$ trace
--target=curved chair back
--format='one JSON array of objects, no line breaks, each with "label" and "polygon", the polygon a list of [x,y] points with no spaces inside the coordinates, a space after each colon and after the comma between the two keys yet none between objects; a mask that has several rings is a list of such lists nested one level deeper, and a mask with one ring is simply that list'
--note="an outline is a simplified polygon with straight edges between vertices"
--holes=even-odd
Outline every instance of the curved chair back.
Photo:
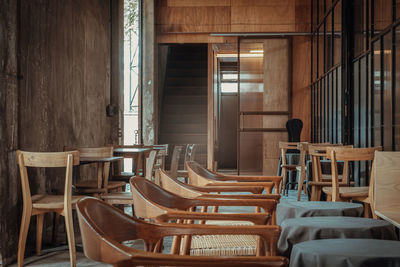
[{"label": "curved chair back", "polygon": [[136,216],[144,218],[154,218],[161,215],[166,213],[170,209],[175,209],[186,210],[191,207],[191,199],[187,199],[167,191],[153,183],[149,181],[144,178],[138,177],[134,177],[130,181],[135,213]]},{"label": "curved chair back", "polygon": [[[234,227],[198,226],[182,226],[163,224],[156,224],[148,223],[125,214],[120,210],[104,202],[94,198],[86,198],[79,201],[77,205],[78,216],[81,233],[84,252],[87,257],[93,260],[117,266],[161,265],[174,266],[203,266],[216,267],[225,266],[240,267],[254,266],[281,267],[288,266],[288,261],[285,257],[271,256],[267,256],[253,257],[249,256],[241,257],[220,257],[171,255],[158,253],[153,252],[161,250],[161,240],[166,236],[199,234],[201,235],[212,234],[216,235],[227,234],[235,234],[239,230]],[[262,230],[264,238],[271,239],[281,231],[267,226],[259,226],[259,230],[255,227],[245,229],[251,234],[256,234]],[[125,246],[121,242],[136,239],[144,239],[146,251],[139,250]]]},{"label": "curved chair back", "polygon": [[187,162],[186,162],[188,173],[189,180],[191,184],[198,186],[203,186],[209,184],[209,183],[208,179],[218,181],[218,180],[217,176],[213,173],[204,168],[198,163],[194,161],[189,161]]},{"label": "curved chair back", "polygon": [[170,192],[173,192],[179,195],[184,197],[193,198],[203,195],[199,192],[192,186],[188,184],[184,183],[180,181],[176,178],[172,177],[164,170],[160,169],[160,173],[161,183],[163,188]]},{"label": "curved chair back", "polygon": [[[342,160],[346,162],[353,161],[373,161],[374,159],[375,151],[381,151],[383,147],[358,148],[334,147],[327,147],[327,158],[331,160],[332,178],[332,189],[333,191],[332,196],[332,200],[335,201],[338,199],[339,193],[339,187],[338,172],[337,161]],[[371,170],[369,193],[368,195],[373,199],[373,191],[374,179],[373,170]],[[374,167],[372,163],[372,168]]]}]

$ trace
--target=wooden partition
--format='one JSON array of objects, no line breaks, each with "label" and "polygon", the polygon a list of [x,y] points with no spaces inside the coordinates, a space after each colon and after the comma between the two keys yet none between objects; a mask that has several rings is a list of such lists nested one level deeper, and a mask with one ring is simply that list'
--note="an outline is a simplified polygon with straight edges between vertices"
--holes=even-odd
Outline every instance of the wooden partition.
[{"label": "wooden partition", "polygon": [[250,173],[261,173],[265,175],[272,175],[276,172],[279,156],[278,142],[287,140],[287,135],[285,125],[291,114],[291,102],[290,98],[291,86],[291,74],[290,69],[291,47],[290,40],[285,38],[275,38],[271,39],[243,39],[240,43],[240,52],[239,107],[240,125],[239,148],[239,166],[241,174]]},{"label": "wooden partition", "polygon": [[400,152],[375,152],[375,159],[375,213],[380,217],[392,223],[398,227],[400,227],[400,156]]}]

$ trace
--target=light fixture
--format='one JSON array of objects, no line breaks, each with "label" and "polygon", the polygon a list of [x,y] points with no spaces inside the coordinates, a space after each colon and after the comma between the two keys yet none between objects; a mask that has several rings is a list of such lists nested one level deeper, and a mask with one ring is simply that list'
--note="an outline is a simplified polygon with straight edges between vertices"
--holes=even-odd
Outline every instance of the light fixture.
[{"label": "light fixture", "polygon": [[263,53],[263,50],[251,50],[248,52],[253,53]]}]

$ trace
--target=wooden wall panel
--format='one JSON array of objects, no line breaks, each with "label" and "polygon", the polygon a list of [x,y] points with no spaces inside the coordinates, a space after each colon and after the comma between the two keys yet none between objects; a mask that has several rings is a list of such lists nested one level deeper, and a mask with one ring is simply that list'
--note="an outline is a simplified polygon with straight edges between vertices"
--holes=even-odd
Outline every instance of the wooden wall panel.
[{"label": "wooden wall panel", "polygon": [[157,41],[159,44],[180,43],[201,43],[218,44],[233,43],[237,44],[237,37],[214,36],[210,36],[210,34],[206,33],[180,33],[174,34],[162,33],[158,33],[157,37]]},{"label": "wooden wall panel", "polygon": [[186,6],[195,6],[199,7],[203,6],[230,6],[231,2],[231,0],[221,0],[217,1],[213,0],[167,0],[167,6],[173,7],[174,6],[181,6],[179,7]]},{"label": "wooden wall panel", "polygon": [[278,145],[279,141],[287,141],[289,135],[285,132],[272,132],[270,133],[264,133],[263,136],[263,175],[276,175],[277,171],[278,164],[280,152]]},{"label": "wooden wall panel", "polygon": [[259,6],[257,7],[266,6],[288,6],[292,4],[293,2],[293,0],[248,0],[231,0],[231,5],[232,7],[236,7],[240,6],[244,7]]},{"label": "wooden wall panel", "polygon": [[264,83],[263,106],[263,111],[289,111],[290,78],[289,67],[290,62],[289,53],[290,55],[289,39],[270,39],[265,41],[264,42]]},{"label": "wooden wall panel", "polygon": [[[96,0],[77,1],[71,0],[60,1],[46,0],[21,0],[20,6],[21,10],[19,39],[20,47],[20,73],[23,78],[19,84],[19,149],[37,151],[62,151],[64,146],[100,146],[118,142],[117,135],[118,130],[112,120],[118,120],[118,116],[112,117],[107,117],[106,110],[107,105],[112,104],[118,107],[119,103],[117,96],[111,103],[111,56],[110,1]],[[32,181],[31,187],[32,193],[42,193],[60,189],[64,186],[63,175],[58,172],[41,172],[37,173]],[[35,238],[29,238],[27,252],[31,251]],[[49,231],[45,231],[44,242],[48,241]],[[46,179],[46,175],[55,174],[53,179]],[[113,90],[120,90],[116,86]],[[19,212],[19,208],[13,212]]]},{"label": "wooden wall panel", "polygon": [[310,21],[311,15],[311,1],[297,0],[296,0],[295,7],[295,31],[298,32],[310,32],[311,30],[311,25]]},{"label": "wooden wall panel", "polygon": [[231,11],[231,28],[232,32],[290,32],[295,30],[295,10],[293,4],[286,5],[258,6],[232,6]]},{"label": "wooden wall panel", "polygon": [[[263,106],[263,111],[289,111],[289,100],[291,75],[289,66],[290,62],[290,41],[287,39],[269,39],[264,41],[264,83]],[[263,134],[263,174],[268,175],[276,175],[277,167],[280,154],[277,142],[287,140],[287,132],[272,132]],[[265,128],[272,124],[272,126],[285,128],[285,125],[288,119],[288,116],[264,116],[263,127]]]},{"label": "wooden wall panel", "polygon": [[310,37],[294,37],[292,50],[293,60],[292,95],[292,117],[301,119],[303,122],[303,128],[301,136],[301,141],[310,141],[311,133],[311,91],[309,86],[310,84],[310,68],[311,56]]},{"label": "wooden wall panel", "polygon": [[230,32],[230,7],[210,7],[205,7],[157,7],[157,28],[160,33],[174,33],[185,32],[190,33],[197,32],[195,33],[208,32]]},{"label": "wooden wall panel", "polygon": [[[156,22],[157,34],[162,36],[156,40],[160,43],[169,42],[173,39],[180,43],[188,42],[192,43],[201,42],[213,42],[213,39],[201,38],[194,37],[193,34],[214,33],[245,32],[308,32],[310,29],[310,1],[298,0],[220,0],[156,0],[157,11]],[[174,34],[190,34],[190,37],[183,35],[167,36]]]},{"label": "wooden wall panel", "polygon": [[0,104],[0,206],[0,265],[7,266],[16,259],[16,253],[18,245],[18,235],[20,219],[19,214],[21,209],[20,190],[20,185],[15,151],[18,147],[18,86],[17,43],[18,37],[17,1],[0,0]]}]

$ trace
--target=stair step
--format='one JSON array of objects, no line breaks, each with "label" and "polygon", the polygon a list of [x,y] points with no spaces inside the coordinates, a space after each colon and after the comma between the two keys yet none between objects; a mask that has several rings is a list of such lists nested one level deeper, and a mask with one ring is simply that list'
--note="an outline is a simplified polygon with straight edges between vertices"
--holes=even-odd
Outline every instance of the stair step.
[{"label": "stair step", "polygon": [[208,81],[206,77],[167,77],[165,81],[166,86],[207,86],[207,83]]},{"label": "stair step", "polygon": [[207,141],[207,134],[161,134],[160,137],[160,143],[164,143],[173,144],[173,143],[180,144],[185,143],[189,144],[194,143],[205,144]]},{"label": "stair step", "polygon": [[207,96],[207,86],[175,86],[171,87],[166,87],[165,90],[166,88],[165,94],[170,95],[177,95],[175,94],[184,95],[202,95]]},{"label": "stair step", "polygon": [[207,114],[164,114],[163,119],[164,122],[175,124],[181,124],[196,123],[204,125],[208,124],[207,123]]},{"label": "stair step", "polygon": [[167,72],[169,72],[166,74],[170,77],[189,77],[187,76],[194,77],[200,77],[207,78],[207,69],[205,68],[183,68],[179,66],[176,66],[176,68],[172,67],[169,68]]},{"label": "stair step", "polygon": [[190,58],[185,58],[177,59],[171,58],[168,62],[167,67],[168,65],[168,69],[170,68],[174,69],[185,68],[196,69],[203,68],[207,69],[208,65],[207,59],[203,60],[194,60],[189,57]]},{"label": "stair step", "polygon": [[196,123],[185,123],[175,124],[169,123],[167,124],[162,124],[160,128],[161,135],[162,134],[178,133],[185,134],[207,134],[207,125],[200,124]]},{"label": "stair step", "polygon": [[202,105],[194,104],[178,104],[180,105],[172,104],[164,104],[163,109],[163,113],[166,114],[206,114],[207,112],[207,105],[201,104]]},{"label": "stair step", "polygon": [[197,96],[193,95],[167,95],[166,97],[165,95],[164,101],[163,103],[169,105],[167,104],[182,105],[207,105],[207,98],[206,96],[198,95]]}]

